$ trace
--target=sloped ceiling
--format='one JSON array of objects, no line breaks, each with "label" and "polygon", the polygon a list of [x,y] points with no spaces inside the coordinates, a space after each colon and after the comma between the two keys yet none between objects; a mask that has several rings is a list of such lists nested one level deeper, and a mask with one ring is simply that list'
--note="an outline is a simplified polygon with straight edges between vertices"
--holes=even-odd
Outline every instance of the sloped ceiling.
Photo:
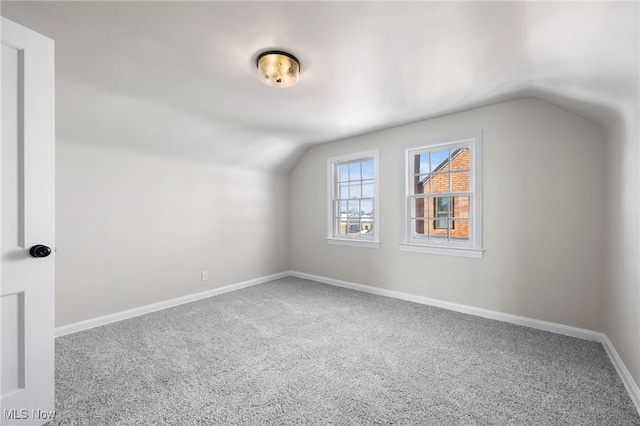
[{"label": "sloped ceiling", "polygon": [[[73,142],[110,145],[271,171],[288,171],[306,146],[513,98],[535,96],[557,103],[608,127],[627,106],[637,109],[639,92],[639,3],[582,2],[186,2],[3,2],[1,8],[2,15],[56,40],[57,106],[57,138]],[[267,49],[288,50],[301,60],[300,84],[290,89],[273,89],[259,82],[255,66],[256,55]]]}]

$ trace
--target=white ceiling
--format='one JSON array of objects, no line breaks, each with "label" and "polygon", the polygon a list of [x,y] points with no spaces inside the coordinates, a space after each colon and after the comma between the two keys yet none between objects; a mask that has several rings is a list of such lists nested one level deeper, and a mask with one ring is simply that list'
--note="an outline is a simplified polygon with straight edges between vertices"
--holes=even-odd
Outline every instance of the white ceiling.
[{"label": "white ceiling", "polygon": [[[554,2],[92,2],[2,2],[1,14],[56,40],[57,92],[57,139],[85,143],[105,144],[267,170],[288,170],[308,144],[318,143],[518,97],[535,96],[558,103],[605,125],[621,104],[638,104],[639,54],[639,2]],[[301,60],[300,84],[290,89],[273,89],[257,79],[255,56],[266,49],[288,50]]]}]

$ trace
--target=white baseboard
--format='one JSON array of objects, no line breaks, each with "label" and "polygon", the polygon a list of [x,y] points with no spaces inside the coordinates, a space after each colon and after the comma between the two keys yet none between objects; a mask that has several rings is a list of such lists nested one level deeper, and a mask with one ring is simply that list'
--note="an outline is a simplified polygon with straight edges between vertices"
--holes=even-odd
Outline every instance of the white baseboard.
[{"label": "white baseboard", "polygon": [[640,390],[612,343],[606,334],[585,329],[509,314],[461,304],[390,290],[304,273],[296,271],[290,271],[289,275],[336,286],[388,297],[399,299],[482,317],[524,326],[532,328],[597,342],[603,345],[638,411],[640,414]]},{"label": "white baseboard", "polygon": [[603,334],[603,341],[602,343],[616,369],[639,413],[640,413],[640,389],[628,370],[607,335]]},{"label": "white baseboard", "polygon": [[588,340],[602,342],[602,333],[592,331],[551,322],[543,321],[481,308],[419,296],[407,293],[379,288],[325,277],[293,271],[290,274],[297,277],[355,290],[417,303],[482,317],[529,327],[533,328]]},{"label": "white baseboard", "polygon": [[78,322],[55,328],[55,337],[66,335],[134,317],[176,306],[221,294],[267,282],[273,280],[289,276],[290,272],[283,272],[217,288],[198,293],[188,295],[173,299],[123,311]]}]

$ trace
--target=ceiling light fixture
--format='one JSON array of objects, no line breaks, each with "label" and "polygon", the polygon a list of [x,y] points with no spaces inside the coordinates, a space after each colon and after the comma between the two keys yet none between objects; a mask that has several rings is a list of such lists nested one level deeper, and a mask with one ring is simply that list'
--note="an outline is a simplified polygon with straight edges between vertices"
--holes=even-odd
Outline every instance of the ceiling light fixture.
[{"label": "ceiling light fixture", "polygon": [[300,63],[294,56],[288,53],[280,51],[268,51],[259,55],[257,59],[258,75],[261,81],[272,87],[285,88],[295,86],[298,81],[298,76],[300,69]]}]

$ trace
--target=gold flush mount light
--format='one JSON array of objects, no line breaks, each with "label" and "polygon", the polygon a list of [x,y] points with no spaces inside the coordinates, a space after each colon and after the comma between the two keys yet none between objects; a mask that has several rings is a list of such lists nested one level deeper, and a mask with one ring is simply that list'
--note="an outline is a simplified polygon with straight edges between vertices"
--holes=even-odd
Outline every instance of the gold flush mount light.
[{"label": "gold flush mount light", "polygon": [[261,81],[272,87],[285,88],[295,86],[298,81],[298,77],[300,69],[300,63],[294,56],[288,53],[279,51],[270,51],[260,54],[257,59],[258,75]]}]

